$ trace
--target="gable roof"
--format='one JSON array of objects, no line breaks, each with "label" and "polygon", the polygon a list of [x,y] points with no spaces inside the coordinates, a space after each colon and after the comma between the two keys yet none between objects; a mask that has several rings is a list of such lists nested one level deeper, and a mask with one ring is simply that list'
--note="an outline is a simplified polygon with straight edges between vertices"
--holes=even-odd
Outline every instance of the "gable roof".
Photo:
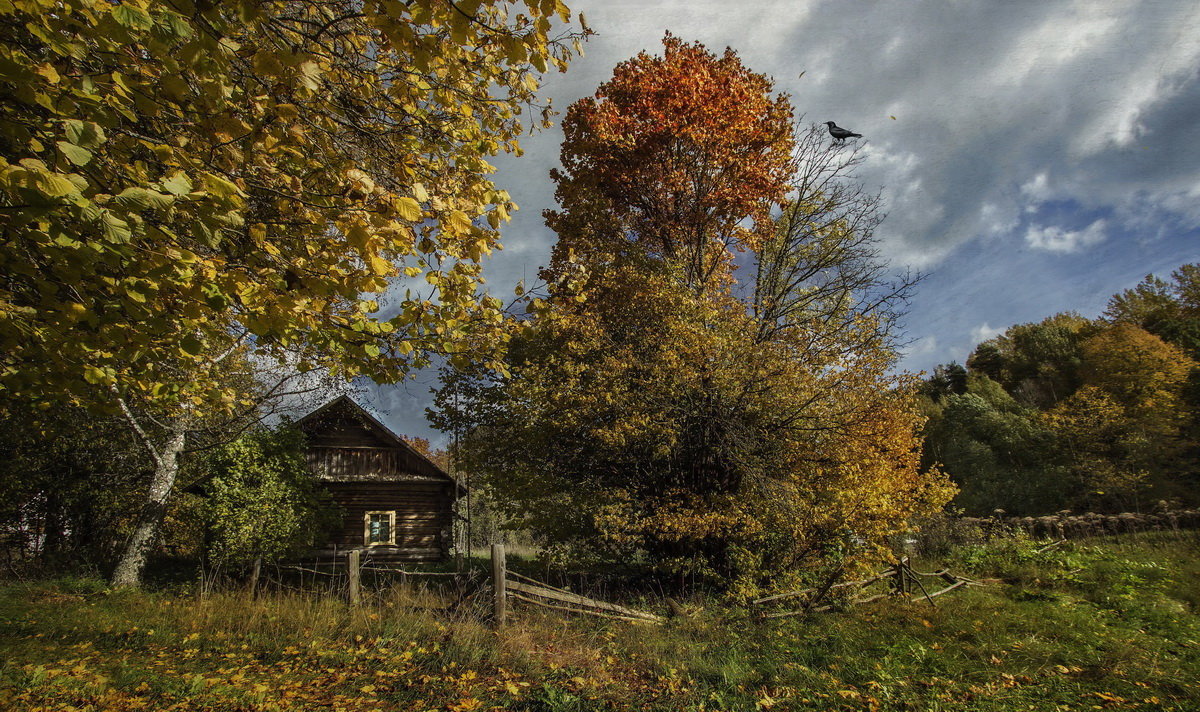
[{"label": "gable roof", "polygon": [[416,475],[426,478],[440,479],[455,484],[460,491],[464,488],[439,466],[414,448],[376,418],[349,396],[342,395],[320,407],[296,421],[295,426],[310,436],[319,431],[320,427],[327,417],[339,415],[361,423],[377,441],[377,445],[362,447],[362,449],[383,448],[401,451]]}]

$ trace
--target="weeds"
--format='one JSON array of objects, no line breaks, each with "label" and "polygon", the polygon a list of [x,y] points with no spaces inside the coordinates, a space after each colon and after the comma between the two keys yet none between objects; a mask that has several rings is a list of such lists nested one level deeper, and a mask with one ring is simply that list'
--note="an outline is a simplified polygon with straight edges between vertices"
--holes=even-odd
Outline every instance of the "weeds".
[{"label": "weeds", "polygon": [[922,568],[944,565],[993,584],[940,598],[936,607],[920,599],[892,600],[804,619],[763,621],[706,600],[702,612],[658,626],[600,622],[519,607],[512,626],[497,634],[468,609],[446,611],[434,595],[394,587],[354,610],[338,600],[278,594],[253,600],[235,593],[199,598],[152,592],[108,592],[102,584],[83,579],[0,587],[0,708],[18,710],[346,710],[436,710],[447,712],[494,709],[576,712],[598,709],[691,710],[950,710],[1200,709],[1200,562],[1194,542],[1160,538],[1060,544],[1018,538],[989,543],[970,542]]}]

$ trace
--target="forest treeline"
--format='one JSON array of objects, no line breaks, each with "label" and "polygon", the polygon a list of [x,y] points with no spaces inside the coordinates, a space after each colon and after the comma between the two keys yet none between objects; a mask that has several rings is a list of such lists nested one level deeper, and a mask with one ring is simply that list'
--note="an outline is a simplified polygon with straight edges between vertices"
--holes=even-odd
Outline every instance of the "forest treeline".
[{"label": "forest treeline", "polygon": [[991,515],[997,508],[1013,515],[1038,515],[1063,510],[1112,512],[1143,510],[1163,505],[1193,505],[1200,501],[1200,472],[1197,468],[1200,435],[1200,265],[1186,263],[1165,279],[1150,274],[1139,285],[1112,296],[1103,314],[1091,320],[1074,313],[1055,314],[1038,323],[1019,324],[976,346],[964,366],[953,362],[937,367],[921,387],[920,406],[929,418],[924,431],[923,463],[944,468],[961,488],[953,503],[972,515]]}]

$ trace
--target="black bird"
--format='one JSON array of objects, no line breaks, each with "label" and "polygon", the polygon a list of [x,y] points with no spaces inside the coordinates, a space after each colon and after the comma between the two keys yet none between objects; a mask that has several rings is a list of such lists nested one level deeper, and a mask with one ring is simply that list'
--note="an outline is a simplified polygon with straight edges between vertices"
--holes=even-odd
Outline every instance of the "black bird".
[{"label": "black bird", "polygon": [[857,137],[862,137],[862,135],[839,127],[832,121],[825,122],[832,137],[839,142],[844,142],[846,138]]}]

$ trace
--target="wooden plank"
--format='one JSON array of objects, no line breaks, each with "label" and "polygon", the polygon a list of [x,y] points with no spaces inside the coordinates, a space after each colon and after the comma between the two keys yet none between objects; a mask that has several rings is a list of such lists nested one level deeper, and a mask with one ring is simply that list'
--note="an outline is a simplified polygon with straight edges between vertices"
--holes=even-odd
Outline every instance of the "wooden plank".
[{"label": "wooden plank", "polygon": [[[869,579],[853,581],[843,582],[832,585],[830,589],[837,589],[845,587],[861,585],[865,586],[896,575],[895,569],[888,569],[883,572]],[[751,603],[755,605],[811,593],[817,590],[812,588],[807,588],[773,595],[751,601]]]},{"label": "wooden plank", "polygon": [[360,578],[360,552],[356,549],[349,552],[348,561],[349,587],[349,601],[351,605],[358,605],[361,601]]},{"label": "wooden plank", "polygon": [[645,618],[637,618],[603,613],[599,611],[555,605],[513,592],[507,594],[513,598],[535,605],[547,608],[569,612],[635,623],[648,623],[655,622]]},{"label": "wooden plank", "polygon": [[928,595],[926,597],[931,599],[949,592],[961,587],[969,585],[968,581],[961,580],[956,583]]},{"label": "wooden plank", "polygon": [[465,575],[457,572],[434,572],[410,571],[396,567],[374,566],[361,566],[359,570],[386,573],[394,573],[408,576],[449,577],[461,577]]},{"label": "wooden plank", "polygon": [[491,549],[492,578],[494,597],[494,625],[499,628],[504,626],[506,614],[506,590],[507,580],[505,574],[506,565],[504,544],[492,544]]},{"label": "wooden plank", "polygon": [[559,587],[556,587],[520,574],[511,570],[507,570],[507,576],[511,577],[515,577],[523,581],[533,585],[569,594],[574,594],[570,591]]},{"label": "wooden plank", "polygon": [[547,599],[583,606],[596,608],[621,615],[635,617],[657,622],[663,620],[660,616],[630,609],[614,604],[589,598],[576,594],[559,591],[514,581],[507,581],[507,587],[511,590]]},{"label": "wooden plank", "polygon": [[811,588],[806,588],[777,594],[757,599],[751,602],[752,605],[757,605],[769,602],[808,594],[816,590]]}]

